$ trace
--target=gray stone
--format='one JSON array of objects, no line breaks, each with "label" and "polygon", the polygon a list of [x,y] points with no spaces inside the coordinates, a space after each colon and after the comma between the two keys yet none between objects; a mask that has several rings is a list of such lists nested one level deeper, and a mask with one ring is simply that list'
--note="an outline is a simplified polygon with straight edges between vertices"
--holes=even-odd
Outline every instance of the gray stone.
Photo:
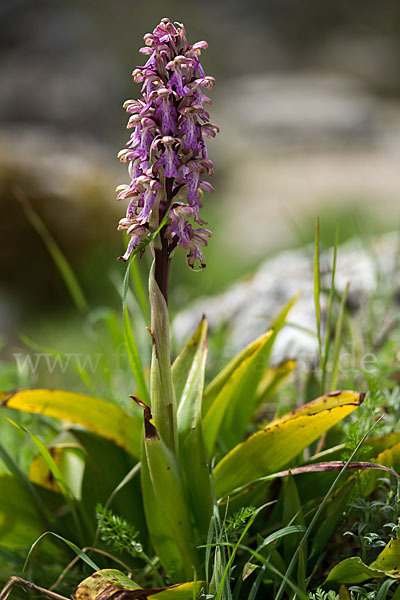
[{"label": "gray stone", "polygon": [[[318,351],[314,296],[312,248],[285,251],[266,260],[251,277],[237,283],[223,293],[216,296],[201,298],[176,316],[173,325],[174,334],[179,344],[189,338],[202,314],[206,314],[211,330],[226,322],[228,329],[226,353],[232,356],[268,328],[286,303],[297,294],[301,294],[286,320],[293,326],[286,326],[279,334],[273,348],[272,363],[277,364],[287,358],[296,358],[302,367],[309,365],[316,359]],[[350,282],[351,298],[358,300],[358,305],[364,305],[367,298],[376,288],[378,280],[387,281],[393,291],[399,283],[399,275],[396,270],[399,250],[399,237],[397,233],[391,233],[374,240],[368,241],[368,249],[356,239],[339,247],[335,287],[339,295],[343,294],[346,284]],[[325,290],[329,289],[331,275],[329,266],[332,261],[331,252],[321,256],[322,284]],[[321,308],[324,317],[327,306],[327,293],[321,296]]]}]

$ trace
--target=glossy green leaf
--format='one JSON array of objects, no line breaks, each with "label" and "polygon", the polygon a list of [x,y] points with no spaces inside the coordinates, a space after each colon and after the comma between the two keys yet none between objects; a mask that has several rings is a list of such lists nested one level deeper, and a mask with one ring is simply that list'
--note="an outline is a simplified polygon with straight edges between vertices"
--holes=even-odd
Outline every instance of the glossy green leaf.
[{"label": "glossy green leaf", "polygon": [[150,477],[157,500],[180,550],[185,571],[185,579],[193,573],[193,566],[199,567],[194,545],[193,535],[188,508],[179,467],[175,456],[161,439],[156,437],[145,440],[145,448]]},{"label": "glossy green leaf", "polygon": [[[162,514],[166,522],[162,529],[163,532],[168,527],[170,532],[169,537],[173,536],[176,545],[179,549],[180,559],[182,564],[177,566],[176,571],[181,566],[183,574],[175,573],[177,580],[189,579],[193,572],[193,568],[200,572],[199,558],[194,543],[194,539],[188,504],[184,489],[183,482],[177,458],[161,438],[152,420],[152,416],[149,407],[140,401],[138,402],[144,409],[145,430],[144,447],[144,456],[141,463],[147,462],[148,474],[154,494],[152,508],[157,514],[156,518],[159,522]],[[146,515],[150,530],[151,516],[146,511]]]},{"label": "glossy green leaf", "polygon": [[[238,369],[242,362],[255,352],[264,336],[264,334],[252,342],[230,361],[210,383],[205,391],[203,399],[203,416],[207,413],[224,386],[228,381],[233,373]],[[298,299],[298,295],[295,295],[284,307],[273,321],[270,328],[273,331],[269,338],[270,342],[266,349],[265,358],[267,364],[275,339],[286,322],[286,318],[291,309]]]},{"label": "glossy green leaf", "polygon": [[141,464],[141,483],[143,498],[143,503],[147,524],[153,548],[158,556],[162,565],[173,581],[180,581],[185,578],[185,570],[181,554],[180,549],[167,521],[162,507],[155,493],[153,485],[151,480],[146,458],[144,454]]},{"label": "glossy green leaf", "polygon": [[178,407],[179,407],[184,389],[187,383],[188,379],[195,357],[199,350],[199,345],[203,344],[207,333],[207,322],[205,318],[202,318],[195,332],[191,338],[187,343],[180,354],[176,358],[172,365],[172,376],[175,392]]},{"label": "glossy green leaf", "polygon": [[379,578],[388,577],[400,579],[400,540],[395,539],[391,539],[373,563],[367,565],[362,561],[360,557],[352,557],[342,561],[333,567],[325,581],[324,584],[338,583],[351,584],[361,583],[372,578]]},{"label": "glossy green leaf", "polygon": [[202,428],[201,410],[207,353],[207,322],[203,318],[192,339],[189,343],[196,350],[192,358],[192,362],[186,372],[186,383],[181,394],[177,417],[179,441],[179,458],[186,492],[190,502],[193,514],[195,528],[201,542],[206,539],[212,511],[213,502],[209,469]]},{"label": "glossy green leaf", "polygon": [[[262,353],[272,335],[272,331],[269,331],[258,339],[256,344],[252,344],[252,352],[247,353],[235,370],[231,372],[229,377],[208,410],[203,420],[204,437],[208,455],[212,456],[215,444],[221,428],[226,424],[224,442],[229,444],[238,434],[237,430],[231,429],[231,436],[229,436],[228,425],[224,421],[228,410],[232,413],[234,409],[241,415],[240,431],[248,426],[248,415],[253,412],[253,404],[255,393],[260,377],[265,365]],[[235,426],[239,423],[235,417]],[[234,427],[230,421],[229,426]]]},{"label": "glossy green leaf", "polygon": [[116,443],[138,458],[140,454],[141,432],[142,426],[138,419],[129,415],[116,405],[94,397],[79,393],[60,390],[36,389],[19,390],[13,394],[3,394],[0,405],[15,409],[54,417],[84,426],[89,430]]},{"label": "glossy green leaf", "polygon": [[363,395],[355,392],[345,391],[325,395],[282,417],[271,422],[264,428],[237,446],[222,459],[217,465],[214,472],[214,483],[217,497],[223,497],[232,493],[235,489],[247,484],[263,476],[273,473],[287,464],[300,452],[332,426],[356,409],[362,403]]},{"label": "glossy green leaf", "polygon": [[264,334],[249,344],[244,350],[228,363],[228,364],[210,383],[207,387],[204,394],[202,407],[203,415],[206,415],[215,401],[217,397],[232,375],[239,368],[243,362],[251,356],[259,349],[260,343],[264,340],[265,334]]},{"label": "glossy green leaf", "polygon": [[229,450],[244,439],[249,426],[253,420],[254,414],[259,405],[259,399],[257,396],[257,390],[262,376],[268,363],[268,359],[272,345],[273,330],[271,330],[265,334],[265,340],[260,346],[258,351],[252,356],[251,360],[245,361],[241,367],[240,372],[240,376],[236,378],[236,371],[232,376],[230,380],[224,388],[214,404],[214,408],[221,402],[223,406],[224,402],[223,397],[228,390],[229,401],[220,427],[219,436],[222,441],[223,447]]}]

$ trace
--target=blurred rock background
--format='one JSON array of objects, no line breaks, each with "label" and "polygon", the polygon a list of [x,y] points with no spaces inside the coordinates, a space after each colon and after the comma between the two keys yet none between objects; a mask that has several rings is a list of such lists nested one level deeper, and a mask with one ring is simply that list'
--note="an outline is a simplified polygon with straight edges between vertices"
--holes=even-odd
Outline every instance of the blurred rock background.
[{"label": "blurred rock background", "polygon": [[119,165],[115,155],[127,140],[126,115],[120,106],[125,98],[138,96],[138,87],[132,84],[130,74],[135,65],[144,62],[138,52],[144,33],[153,29],[163,16],[184,22],[191,41],[205,39],[210,43],[202,61],[207,73],[216,76],[218,85],[213,91],[212,121],[221,125],[221,133],[210,145],[210,154],[215,163],[215,194],[206,198],[205,216],[214,232],[207,255],[209,267],[198,275],[185,270],[183,258],[175,260],[171,301],[175,311],[189,298],[201,292],[218,291],[258,262],[267,254],[312,240],[315,216],[321,217],[323,238],[331,242],[336,219],[340,224],[342,240],[361,230],[374,233],[397,228],[399,215],[400,169],[400,4],[395,0],[354,2],[339,0],[250,0],[154,1],[150,3],[126,0],[1,0],[0,15],[0,326],[5,342],[36,316],[64,315],[70,304],[64,285],[43,244],[22,211],[18,197],[24,196],[41,216],[75,270],[94,305],[119,302],[108,275],[112,270],[122,277],[123,265],[114,261],[126,242],[115,226],[126,207],[115,202],[114,186],[127,181],[126,167]]}]

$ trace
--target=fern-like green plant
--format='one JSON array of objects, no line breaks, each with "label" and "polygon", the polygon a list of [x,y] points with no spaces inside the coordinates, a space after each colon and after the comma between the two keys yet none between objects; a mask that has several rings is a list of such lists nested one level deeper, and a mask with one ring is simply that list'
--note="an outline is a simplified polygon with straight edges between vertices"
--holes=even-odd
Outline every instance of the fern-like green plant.
[{"label": "fern-like green plant", "polygon": [[112,510],[104,508],[99,502],[96,506],[96,516],[101,540],[105,542],[108,547],[114,552],[121,554],[125,552],[134,558],[139,556],[143,556],[143,546],[137,539],[140,533],[135,527],[122,517],[113,513]]}]

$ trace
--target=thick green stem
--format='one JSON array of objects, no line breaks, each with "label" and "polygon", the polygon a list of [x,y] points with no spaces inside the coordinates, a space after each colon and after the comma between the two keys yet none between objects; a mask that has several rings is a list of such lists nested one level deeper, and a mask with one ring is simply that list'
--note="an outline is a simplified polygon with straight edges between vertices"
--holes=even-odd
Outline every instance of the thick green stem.
[{"label": "thick green stem", "polygon": [[149,293],[151,312],[151,329],[153,345],[150,384],[151,405],[154,422],[163,440],[173,452],[177,453],[178,444],[176,404],[174,388],[172,380],[171,369],[168,307],[163,294],[155,278],[155,264],[154,262],[150,272],[149,285]]},{"label": "thick green stem", "polygon": [[[168,287],[170,264],[170,254],[169,243],[165,236],[165,226],[160,232],[159,236],[161,243],[161,248],[154,250],[155,270],[155,280],[164,297],[166,303],[168,306]],[[161,222],[173,199],[173,178],[165,178],[165,203],[161,204],[159,212],[159,221]]]}]

